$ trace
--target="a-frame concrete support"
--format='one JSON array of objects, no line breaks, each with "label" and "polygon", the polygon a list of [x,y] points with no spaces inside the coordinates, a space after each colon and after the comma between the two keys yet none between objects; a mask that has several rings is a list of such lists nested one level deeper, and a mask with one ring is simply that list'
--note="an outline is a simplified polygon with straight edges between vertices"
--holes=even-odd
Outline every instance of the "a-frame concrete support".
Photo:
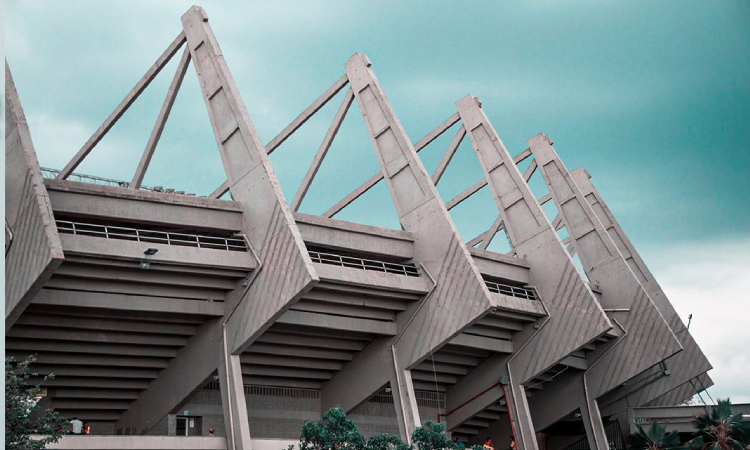
[{"label": "a-frame concrete support", "polygon": [[[539,167],[589,279],[602,293],[601,304],[624,329],[623,335],[596,359],[584,374],[584,388],[586,392],[586,404],[580,406],[594,412],[593,404],[599,397],[681,350],[682,346],[621,254],[554,150],[547,136],[540,134],[528,139],[529,147]],[[594,431],[587,436],[592,444],[600,445],[601,440]],[[597,421],[598,414],[588,414],[591,421]],[[591,422],[593,428],[601,425],[597,422]]]},{"label": "a-frame concrete support", "polygon": [[[527,329],[514,338],[523,344],[507,361],[509,385],[505,387],[507,403],[520,449],[537,449],[537,444],[523,385],[537,375],[545,371],[573,352],[611,329],[612,325],[592,293],[576,269],[572,260],[526,183],[522,175],[483,111],[477,98],[468,95],[456,103],[458,112],[477,155],[514,251],[530,263],[530,284],[537,290],[548,313],[548,318],[537,330]],[[481,370],[491,367],[486,365]]]},{"label": "a-frame concrete support", "polygon": [[[414,260],[421,264],[435,284],[432,290],[418,306],[401,314],[398,320],[399,333],[395,338],[381,341],[369,347],[324,387],[321,397],[323,409],[338,404],[349,410],[361,403],[392,379],[392,372],[384,373],[382,363],[389,360],[400,370],[408,370],[460,333],[462,329],[479,319],[493,308],[491,296],[476,266],[458,233],[430,177],[424,168],[386,97],[373,72],[369,60],[363,54],[355,54],[346,65],[346,72],[360,109],[403,228],[414,236]],[[394,392],[394,396],[409,399],[409,393]],[[400,427],[407,430],[411,425],[407,419]],[[401,407],[407,407],[411,402],[400,400]],[[418,419],[418,412],[414,411],[411,416]]]},{"label": "a-frame concrete support", "polygon": [[243,231],[252,247],[256,250],[263,266],[247,290],[238,285],[238,296],[228,315],[227,329],[229,349],[232,354],[238,354],[243,350],[319,280],[267,156],[266,152],[256,132],[208,22],[207,15],[202,8],[194,6],[182,18],[187,42],[198,77],[233,198],[245,208]]},{"label": "a-frame concrete support", "polygon": [[6,245],[5,278],[5,332],[9,330],[64,259],[61,242],[56,228],[48,193],[44,183],[23,109],[21,105],[9,67],[6,61],[5,70],[6,101],[5,106],[5,182],[6,198],[5,205]]},{"label": "a-frame concrete support", "polygon": [[[641,283],[684,348],[684,350],[666,360],[669,375],[647,385],[628,398],[632,405],[644,405],[659,396],[706,372],[712,368],[709,362],[696,343],[658,283],[591,181],[588,173],[582,169],[576,169],[571,172],[571,177],[591,206],[596,215],[638,279]],[[633,384],[640,384],[636,380]]]}]

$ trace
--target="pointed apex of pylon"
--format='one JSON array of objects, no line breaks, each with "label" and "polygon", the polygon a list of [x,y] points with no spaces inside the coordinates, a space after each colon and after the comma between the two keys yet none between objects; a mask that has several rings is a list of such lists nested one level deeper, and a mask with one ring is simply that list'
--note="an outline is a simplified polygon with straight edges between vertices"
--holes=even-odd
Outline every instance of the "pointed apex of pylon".
[{"label": "pointed apex of pylon", "polygon": [[359,60],[363,61],[366,66],[366,67],[370,67],[372,64],[370,60],[365,54],[358,52],[352,55],[349,60],[347,64],[351,63],[355,61]]},{"label": "pointed apex of pylon", "polygon": [[472,94],[467,94],[467,95],[458,100],[455,104],[460,108],[461,104],[465,107],[469,106],[473,106],[471,102],[476,103],[477,106],[481,108],[482,107],[482,103],[480,99]]},{"label": "pointed apex of pylon", "polygon": [[184,22],[185,18],[192,15],[197,15],[202,21],[207,22],[208,18],[206,11],[201,7],[197,5],[193,5],[184,13],[182,17]]},{"label": "pointed apex of pylon", "polygon": [[550,137],[541,132],[537,134],[526,140],[530,145],[534,142],[539,142],[546,141],[549,145],[553,145],[553,141],[550,138]]}]

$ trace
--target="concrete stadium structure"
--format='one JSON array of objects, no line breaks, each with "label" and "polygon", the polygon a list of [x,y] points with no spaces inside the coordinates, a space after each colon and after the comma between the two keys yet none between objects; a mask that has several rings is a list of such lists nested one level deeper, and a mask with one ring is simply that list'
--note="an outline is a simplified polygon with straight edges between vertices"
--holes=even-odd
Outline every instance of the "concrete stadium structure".
[{"label": "concrete stadium structure", "polygon": [[[66,438],[58,448],[283,448],[263,439],[296,439],[303,419],[318,419],[328,408],[340,404],[367,434],[391,431],[408,440],[414,428],[427,419],[444,422],[452,435],[474,444],[490,436],[502,448],[514,435],[521,450],[580,448],[621,448],[621,434],[629,430],[629,407],[674,406],[712,384],[706,373],[711,367],[584,170],[567,171],[545,134],[533,135],[518,156],[509,154],[476,98],[470,95],[456,101],[456,113],[413,145],[391,107],[367,57],[357,53],[345,64],[343,76],[265,146],[253,126],[203,10],[193,6],[182,18],[183,30],[73,159],[60,172],[40,168],[19,98],[6,63],[6,355],[38,354],[37,373],[56,373],[42,402],[64,414],[88,420],[100,437]],[[191,64],[195,69],[228,180],[207,198],[141,185],[183,79]],[[173,56],[184,47],[177,70],[133,180],[125,183],[73,172]],[[319,217],[297,212],[345,116],[356,100],[382,170]],[[267,156],[344,88],[344,98],[295,197],[287,203]],[[383,179],[386,183],[403,230],[395,230],[340,221],[332,217]],[[488,186],[498,210],[496,223],[479,236],[466,242],[456,230],[450,211],[474,193]],[[446,203],[435,189],[461,142],[468,137],[485,176]],[[436,171],[428,175],[417,153],[451,128],[456,132]],[[498,233],[506,235],[513,251],[504,255],[487,248]],[[549,192],[536,197],[527,184],[534,173],[542,176]],[[559,214],[548,218],[542,206],[552,201]],[[211,427],[222,437],[200,437]],[[584,270],[575,268],[574,254]]]}]

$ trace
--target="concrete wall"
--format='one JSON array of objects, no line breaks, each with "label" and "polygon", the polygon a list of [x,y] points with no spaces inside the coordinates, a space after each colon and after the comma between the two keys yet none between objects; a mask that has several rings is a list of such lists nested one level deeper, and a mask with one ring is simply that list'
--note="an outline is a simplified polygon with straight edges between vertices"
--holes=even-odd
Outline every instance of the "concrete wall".
[{"label": "concrete wall", "polygon": [[[300,397],[246,393],[246,399],[251,437],[262,439],[298,439],[304,420],[318,420],[320,416],[320,399],[316,391],[300,390],[311,397]],[[190,416],[201,417],[201,434],[207,437],[209,428],[215,428],[215,436],[226,436],[222,412],[220,390],[204,389],[196,394],[188,403],[181,407],[177,414],[171,414],[164,418],[150,431],[148,435],[175,435],[176,427],[176,417],[183,414],[186,409]],[[360,431],[367,437],[383,433],[398,435],[399,431],[394,404],[383,399],[364,403],[353,410],[348,417],[356,423]],[[418,407],[422,422],[429,420],[437,421],[438,414],[445,411],[434,402],[421,400]],[[295,390],[287,389],[287,394],[292,394]]]}]

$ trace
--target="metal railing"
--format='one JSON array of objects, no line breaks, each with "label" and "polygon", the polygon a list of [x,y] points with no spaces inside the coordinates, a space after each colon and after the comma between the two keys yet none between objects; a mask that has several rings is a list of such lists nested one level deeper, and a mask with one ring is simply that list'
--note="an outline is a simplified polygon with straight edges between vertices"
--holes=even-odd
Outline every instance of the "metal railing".
[{"label": "metal railing", "polygon": [[77,235],[93,236],[111,239],[117,239],[151,243],[158,243],[162,244],[234,251],[248,251],[247,244],[243,238],[231,238],[172,232],[148,230],[124,227],[93,224],[60,220],[55,220],[59,232]]},{"label": "metal railing", "polygon": [[[422,406],[445,410],[445,394],[440,392],[416,390],[414,392],[416,401],[418,406]],[[379,391],[368,399],[367,402],[374,403],[394,404],[393,394],[390,388],[384,388]]]},{"label": "metal railing", "polygon": [[402,264],[352,257],[328,253],[313,251],[309,251],[310,256],[314,262],[364,270],[375,271],[407,276],[418,277],[419,275],[416,265],[410,263]]},{"label": "metal railing", "polygon": [[491,292],[498,293],[509,296],[531,300],[538,300],[537,294],[533,289],[507,285],[491,281],[485,280],[485,283]]},{"label": "metal railing", "polygon": [[[99,185],[127,188],[129,187],[130,183],[126,181],[118,180],[90,175],[77,173],[72,173],[65,179],[71,181],[82,182]],[[173,189],[160,186],[154,186],[156,187],[142,185],[139,189],[142,190],[158,192],[180,194],[180,195],[197,196],[193,193],[187,193]],[[59,175],[60,170],[42,167],[41,166],[42,176],[45,178],[55,179]]]}]

